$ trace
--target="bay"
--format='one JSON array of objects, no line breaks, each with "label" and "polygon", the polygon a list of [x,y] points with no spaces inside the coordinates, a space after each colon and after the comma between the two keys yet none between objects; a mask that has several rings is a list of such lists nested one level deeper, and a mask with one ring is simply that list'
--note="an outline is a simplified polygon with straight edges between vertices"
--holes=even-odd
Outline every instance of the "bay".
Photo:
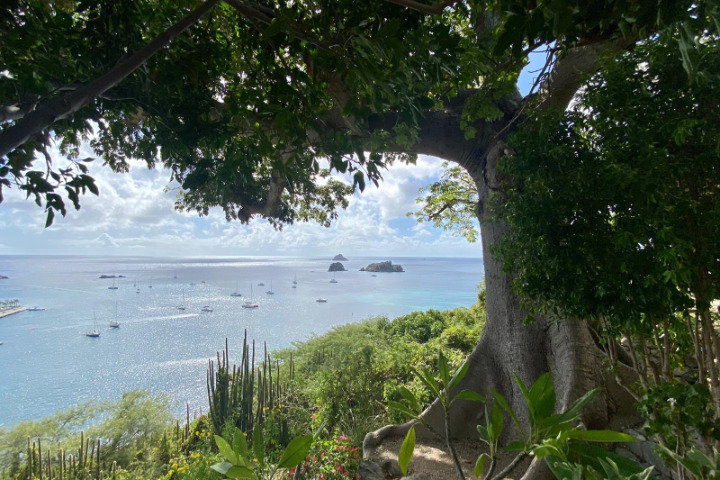
[{"label": "bay", "polygon": [[[187,402],[195,414],[206,408],[206,365],[228,341],[231,361],[238,357],[244,332],[258,343],[266,342],[271,351],[325,332],[336,326],[380,315],[391,318],[415,311],[469,307],[476,301],[478,284],[482,281],[482,258],[392,258],[393,263],[402,265],[406,273],[360,273],[359,268],[385,258],[353,258],[343,263],[348,271],[337,273],[333,284],[329,258],[270,257],[176,258],[60,256],[0,256],[0,274],[10,278],[0,281],[0,300],[17,299],[21,305],[45,309],[23,312],[0,319],[0,426],[8,427],[24,420],[38,419],[90,399],[115,401],[126,391],[139,388],[169,394],[175,415],[181,416]],[[257,309],[240,308],[250,295],[251,286]],[[96,326],[101,334],[97,339],[82,335]],[[117,318],[120,328],[110,328],[109,323]],[[100,279],[101,274],[123,278]],[[213,312],[201,312],[207,304]],[[315,301],[322,296],[327,303]],[[230,296],[237,291],[242,297]]]}]

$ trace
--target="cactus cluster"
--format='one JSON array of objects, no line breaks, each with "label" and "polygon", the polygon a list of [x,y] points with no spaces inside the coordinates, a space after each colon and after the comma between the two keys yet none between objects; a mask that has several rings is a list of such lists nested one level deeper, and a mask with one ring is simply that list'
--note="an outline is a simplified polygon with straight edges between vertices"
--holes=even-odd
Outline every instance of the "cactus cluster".
[{"label": "cactus cluster", "polygon": [[[217,353],[217,369],[213,360],[209,361],[207,373],[207,387],[209,410],[209,417],[215,432],[221,433],[225,427],[231,425],[247,433],[252,432],[255,425],[262,425],[268,414],[279,406],[279,400],[287,390],[287,382],[281,382],[279,361],[273,361],[267,351],[267,344],[263,344],[263,361],[256,366],[256,346],[254,340],[249,344],[245,330],[239,368],[235,363],[230,367],[228,342],[226,338],[225,351]],[[291,381],[294,372],[292,356],[288,370]]]}]

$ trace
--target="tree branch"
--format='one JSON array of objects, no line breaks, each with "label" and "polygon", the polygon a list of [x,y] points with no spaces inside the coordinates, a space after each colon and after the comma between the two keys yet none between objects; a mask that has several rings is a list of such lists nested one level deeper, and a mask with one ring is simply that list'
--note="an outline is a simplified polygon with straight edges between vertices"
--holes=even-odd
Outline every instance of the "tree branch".
[{"label": "tree branch", "polygon": [[127,58],[121,61],[107,73],[83,87],[60,97],[51,100],[41,107],[25,116],[22,120],[0,133],[0,158],[5,156],[24,143],[34,135],[49,127],[55,122],[70,115],[91,102],[106,91],[118,84],[159,51],[166,46],[177,36],[194,24],[203,16],[215,7],[219,0],[208,0],[180,21],[162,33],[141,49]]},{"label": "tree branch", "polygon": [[588,76],[596,72],[599,68],[600,58],[604,53],[613,51],[620,52],[629,48],[635,43],[635,38],[631,39],[609,40],[601,40],[594,43],[589,43],[570,49],[567,54],[557,59],[554,67],[539,90],[542,100],[539,108],[545,110],[562,110],[566,109]]}]

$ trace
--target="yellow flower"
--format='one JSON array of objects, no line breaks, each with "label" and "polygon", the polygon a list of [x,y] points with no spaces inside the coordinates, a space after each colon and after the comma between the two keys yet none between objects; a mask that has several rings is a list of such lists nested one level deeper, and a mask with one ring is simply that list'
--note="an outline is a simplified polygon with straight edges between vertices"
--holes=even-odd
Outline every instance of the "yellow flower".
[{"label": "yellow flower", "polygon": [[178,464],[177,463],[173,463],[172,466],[173,469],[177,469],[178,468]]}]

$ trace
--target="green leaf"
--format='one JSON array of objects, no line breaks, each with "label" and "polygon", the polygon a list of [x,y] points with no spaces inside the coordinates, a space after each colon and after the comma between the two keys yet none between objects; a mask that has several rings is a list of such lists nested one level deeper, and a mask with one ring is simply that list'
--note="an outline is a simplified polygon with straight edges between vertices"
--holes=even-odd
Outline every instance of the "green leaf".
[{"label": "green leaf", "polygon": [[55,215],[55,213],[53,209],[49,208],[47,210],[47,216],[46,221],[45,228],[47,228],[52,225]]},{"label": "green leaf", "polygon": [[532,454],[536,457],[540,459],[544,459],[544,458],[549,456],[562,457],[564,453],[556,447],[558,446],[552,445],[541,445],[532,449]]},{"label": "green leaf", "polygon": [[530,395],[530,393],[523,381],[519,377],[517,374],[513,373],[513,375],[525,399],[527,404],[530,417],[532,423],[534,423],[535,417],[535,406]]},{"label": "green leaf", "polygon": [[225,439],[218,435],[215,435],[214,437],[216,445],[217,445],[220,453],[225,459],[236,465],[240,463],[237,456],[230,445]]},{"label": "green leaf", "polygon": [[486,461],[489,457],[485,452],[478,457],[473,470],[473,474],[477,477],[480,477],[484,470],[484,468]]},{"label": "green leaf", "polygon": [[265,445],[263,431],[262,426],[258,425],[254,428],[253,435],[253,445],[252,445],[255,456],[261,468],[264,468],[265,462]]},{"label": "green leaf", "polygon": [[525,435],[524,430],[520,422],[510,406],[509,405],[503,395],[491,388],[491,393],[492,393],[496,401],[508,414],[521,432]]},{"label": "green leaf", "polygon": [[550,416],[555,408],[556,397],[550,373],[548,372],[540,377],[533,385],[529,392],[530,401],[533,405],[533,409],[535,413],[535,423]]},{"label": "green leaf", "polygon": [[488,433],[492,443],[496,443],[500,436],[504,427],[504,417],[501,408],[499,408],[497,404],[493,404],[488,418],[487,411],[487,404],[486,407],[486,414],[488,429]]},{"label": "green leaf", "polygon": [[399,386],[398,391],[402,397],[406,400],[413,411],[420,413],[421,409],[420,404],[415,395],[409,389],[404,386]]},{"label": "green leaf", "polygon": [[409,429],[401,446],[398,456],[398,462],[401,470],[404,476],[407,476],[407,471],[409,464],[414,452],[415,444],[415,430],[413,425]]},{"label": "green leaf", "polygon": [[233,440],[233,450],[239,459],[248,459],[248,454],[247,441],[244,432],[241,430],[236,428],[234,433]]},{"label": "green leaf", "polygon": [[440,398],[441,393],[441,389],[433,375],[427,371],[418,371],[414,369],[413,370],[417,376],[421,381],[433,394],[435,398]]},{"label": "green leaf", "polygon": [[610,430],[587,430],[575,429],[565,432],[563,435],[567,438],[587,441],[608,443],[617,442],[634,442],[638,440],[627,434]]},{"label": "green leaf", "polygon": [[364,175],[361,171],[357,171],[353,176],[353,186],[357,185],[361,192],[364,191],[365,187],[365,182]]},{"label": "green leaf", "polygon": [[448,361],[442,351],[438,351],[438,369],[440,376],[441,381],[442,380],[443,384],[448,392],[449,394],[449,390],[448,388],[450,380],[449,367]]},{"label": "green leaf", "polygon": [[229,462],[222,462],[212,465],[210,468],[215,471],[219,472],[220,474],[225,475],[233,466],[233,464]]},{"label": "green leaf", "polygon": [[448,382],[447,387],[448,392],[452,391],[457,385],[465,376],[469,368],[469,362],[465,361],[459,368],[455,373],[451,380]]},{"label": "green leaf", "polygon": [[393,409],[398,411],[413,419],[418,419],[419,411],[414,411],[402,404],[394,401],[388,401],[388,406]]},{"label": "green leaf", "polygon": [[485,397],[477,393],[470,390],[462,390],[453,398],[453,402],[457,400],[473,401],[478,402],[485,402]]},{"label": "green leaf", "polygon": [[228,470],[225,474],[228,478],[250,479],[256,480],[257,476],[256,472],[244,465],[235,465]]},{"label": "green leaf", "polygon": [[574,420],[585,405],[591,401],[594,397],[600,393],[601,389],[593,389],[575,401],[568,410],[561,414],[559,421],[560,423]]},{"label": "green leaf", "polygon": [[481,425],[477,425],[477,430],[479,434],[481,440],[486,443],[490,445],[491,441],[490,435],[487,428]]},{"label": "green leaf", "polygon": [[279,468],[290,468],[297,465],[305,459],[312,445],[312,436],[307,435],[298,437],[292,440],[283,453],[280,461],[277,466]]}]

